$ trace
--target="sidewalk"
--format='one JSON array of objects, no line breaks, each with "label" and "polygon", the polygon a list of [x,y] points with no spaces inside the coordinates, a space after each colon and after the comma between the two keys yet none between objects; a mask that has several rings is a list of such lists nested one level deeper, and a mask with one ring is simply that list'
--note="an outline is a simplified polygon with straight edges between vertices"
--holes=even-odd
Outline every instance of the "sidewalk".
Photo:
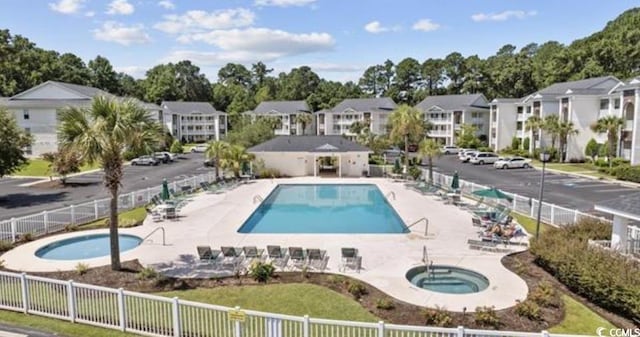
[{"label": "sidewalk", "polygon": [[[585,171],[571,172],[549,168],[547,167],[545,171],[554,173],[567,175],[579,178],[583,178],[597,181],[610,184],[616,184],[622,186],[633,188],[637,188],[640,189],[640,183],[637,183],[607,178],[601,178],[595,177],[591,175],[579,173],[582,172],[594,172],[592,171]],[[539,163],[532,166],[535,170],[541,170],[542,168]]]},{"label": "sidewalk", "polygon": [[[40,176],[8,176],[8,178],[23,179],[38,179],[35,181],[18,185],[21,187],[29,187],[43,182],[54,181],[61,179],[57,176],[46,177]],[[71,174],[67,175],[67,178],[75,177],[93,173],[101,172],[103,168],[98,168],[100,169],[95,169]]]}]

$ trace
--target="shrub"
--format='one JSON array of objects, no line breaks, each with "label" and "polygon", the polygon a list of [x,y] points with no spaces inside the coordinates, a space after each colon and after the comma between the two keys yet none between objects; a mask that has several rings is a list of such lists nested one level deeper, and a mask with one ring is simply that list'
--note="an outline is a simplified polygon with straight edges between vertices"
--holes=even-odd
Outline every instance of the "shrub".
[{"label": "shrub", "polygon": [[536,148],[533,153],[533,157],[532,158],[540,160],[540,152],[541,154],[544,150],[545,151],[550,154],[550,161],[557,161],[559,157],[558,154],[558,150],[555,148],[547,147],[542,149]]},{"label": "shrub", "polygon": [[535,257],[535,262],[554,276],[561,282],[577,294],[586,298],[591,302],[630,319],[640,319],[640,288],[637,282],[640,277],[640,264],[631,261],[620,255],[588,246],[588,239],[602,240],[609,239],[611,230],[611,225],[594,220],[583,219],[576,224],[561,228],[551,228],[543,233],[537,241],[533,241],[531,245],[531,252]]},{"label": "shrub", "polygon": [[158,273],[157,272],[154,268],[150,267],[145,267],[138,273],[137,278],[141,280],[147,280],[154,279],[158,277]]},{"label": "shrub", "polygon": [[540,308],[536,302],[529,300],[525,300],[517,303],[515,307],[515,313],[519,316],[526,318],[533,321],[537,321],[541,320],[541,312]]},{"label": "shrub", "polygon": [[17,241],[20,243],[26,243],[32,241],[33,241],[34,237],[32,233],[28,232],[30,233],[23,233],[19,238]]},{"label": "shrub", "polygon": [[512,139],[511,144],[511,149],[515,149],[514,150],[520,149],[521,143],[521,141],[519,137],[515,137],[515,135]]},{"label": "shrub", "polygon": [[531,138],[527,137],[523,139],[522,145],[522,149],[528,151],[530,147],[530,139]]},{"label": "shrub", "polygon": [[611,164],[612,167],[616,167],[630,164],[630,161],[623,158],[617,157],[612,159]]},{"label": "shrub", "polygon": [[345,284],[347,280],[345,276],[339,275],[331,274],[333,275],[329,275],[328,278],[329,283],[336,285],[340,285]]},{"label": "shrub", "polygon": [[0,240],[0,253],[3,252],[5,252],[13,248],[14,246],[13,242]]},{"label": "shrub", "polygon": [[427,308],[422,311],[422,313],[425,319],[425,325],[428,325],[442,327],[448,327],[452,326],[453,320],[449,313],[445,309],[440,307],[434,308]]},{"label": "shrub", "polygon": [[593,138],[591,138],[585,147],[585,152],[584,154],[589,157],[592,158],[596,157],[599,154],[600,150],[601,144],[597,143],[597,141]]},{"label": "shrub", "polygon": [[561,303],[557,292],[549,282],[543,281],[536,286],[529,294],[528,299],[543,307],[560,307]]},{"label": "shrub", "polygon": [[277,178],[282,177],[280,171],[274,168],[264,168],[256,172],[257,177],[262,178]]},{"label": "shrub", "polygon": [[489,307],[489,306],[476,307],[475,317],[474,319],[476,323],[483,326],[487,326],[497,328],[500,326],[500,320],[493,306]]},{"label": "shrub", "polygon": [[395,308],[395,307],[394,303],[390,300],[386,299],[377,299],[376,302],[376,308],[384,310],[391,310]]},{"label": "shrub", "polygon": [[177,154],[181,154],[184,152],[184,148],[181,142],[177,140],[174,140],[172,144],[171,143],[170,152],[173,153]]},{"label": "shrub", "polygon": [[78,263],[77,265],[76,263],[75,269],[78,274],[79,275],[83,275],[87,273],[89,269],[89,265],[84,263]]},{"label": "shrub", "polygon": [[585,163],[585,158],[570,158],[569,161],[569,163]]},{"label": "shrub", "polygon": [[367,290],[366,288],[361,282],[357,281],[350,281],[348,285],[347,290],[356,300],[360,299],[362,296],[367,294]]},{"label": "shrub", "polygon": [[64,227],[64,231],[69,232],[73,232],[78,230],[78,226],[76,225],[69,224]]},{"label": "shrub", "polygon": [[272,278],[275,270],[275,267],[270,263],[265,263],[261,261],[254,261],[251,265],[249,269],[249,275],[256,281],[260,283],[264,283],[268,282],[268,280]]},{"label": "shrub", "polygon": [[609,170],[609,173],[615,176],[617,179],[622,180],[640,183],[640,166],[620,165]]},{"label": "shrub", "polygon": [[419,167],[415,166],[410,166],[408,173],[414,180],[418,180],[422,174],[422,170]]}]

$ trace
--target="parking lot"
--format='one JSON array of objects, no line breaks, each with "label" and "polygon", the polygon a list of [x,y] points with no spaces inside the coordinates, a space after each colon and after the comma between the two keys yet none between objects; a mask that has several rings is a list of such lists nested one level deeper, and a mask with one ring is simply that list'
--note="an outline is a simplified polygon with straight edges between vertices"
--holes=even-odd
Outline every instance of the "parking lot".
[{"label": "parking lot", "polygon": [[[525,169],[512,169],[506,170],[496,169],[491,165],[475,165],[467,163],[461,163],[457,155],[444,155],[434,160],[435,171],[450,175],[455,171],[458,171],[461,179],[488,186],[493,186],[505,191],[536,199],[539,195],[541,171],[533,168]],[[640,192],[640,189],[633,188],[586,178],[578,178],[569,175],[554,173],[547,171],[545,177],[544,201],[562,206],[588,212],[593,210],[594,203],[614,198],[628,194]]]},{"label": "parking lot", "polygon": [[[32,214],[45,210],[54,209],[99,198],[108,197],[108,192],[102,184],[103,172],[93,172],[70,178],[67,180],[69,187],[45,187],[39,186],[23,187],[19,186],[36,180],[32,179],[20,179],[6,178],[0,179],[0,220]],[[159,185],[165,177],[170,181],[183,179],[191,176],[203,174],[214,169],[203,167],[204,157],[202,153],[184,154],[177,162],[152,166],[126,166],[122,183],[121,192],[125,193]]]}]

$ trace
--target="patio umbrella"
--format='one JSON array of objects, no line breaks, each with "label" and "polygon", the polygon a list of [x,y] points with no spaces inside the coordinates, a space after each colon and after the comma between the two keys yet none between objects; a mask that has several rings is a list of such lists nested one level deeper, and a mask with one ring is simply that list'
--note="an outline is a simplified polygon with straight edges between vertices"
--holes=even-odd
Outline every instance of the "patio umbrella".
[{"label": "patio umbrella", "polygon": [[484,190],[480,190],[473,192],[474,195],[486,198],[498,199],[511,201],[513,199],[507,195],[494,187]]},{"label": "patio umbrella", "polygon": [[163,179],[162,186],[161,195],[161,199],[164,200],[168,200],[170,199],[170,195],[168,185],[168,183],[166,179]]},{"label": "patio umbrella", "polygon": [[455,170],[451,183],[451,189],[455,190],[459,190],[460,189],[459,176],[458,172],[456,171]]},{"label": "patio umbrella", "polygon": [[251,169],[250,168],[249,162],[246,162],[246,161],[242,163],[242,172],[240,172],[244,175],[249,174]]}]

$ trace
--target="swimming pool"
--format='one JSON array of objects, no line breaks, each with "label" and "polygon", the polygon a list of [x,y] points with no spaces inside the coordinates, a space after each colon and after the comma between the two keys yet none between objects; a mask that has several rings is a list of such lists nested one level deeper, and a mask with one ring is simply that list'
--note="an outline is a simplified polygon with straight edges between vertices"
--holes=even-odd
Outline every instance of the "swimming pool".
[{"label": "swimming pool", "polygon": [[476,272],[467,269],[450,266],[435,265],[429,266],[421,266],[412,268],[407,272],[406,277],[410,282],[420,288],[442,293],[455,294],[463,294],[476,293],[485,290],[489,285],[489,280],[484,276]]},{"label": "swimming pool", "polygon": [[408,229],[376,185],[370,184],[279,184],[252,214],[239,229],[238,233],[407,233]]},{"label": "swimming pool", "polygon": [[[95,258],[110,255],[110,251],[109,234],[90,234],[61,240],[48,244],[38,249],[35,253],[36,256],[44,259],[57,260],[74,260]],[[120,253],[137,247],[141,243],[142,239],[134,235],[119,234],[119,243]]]}]

